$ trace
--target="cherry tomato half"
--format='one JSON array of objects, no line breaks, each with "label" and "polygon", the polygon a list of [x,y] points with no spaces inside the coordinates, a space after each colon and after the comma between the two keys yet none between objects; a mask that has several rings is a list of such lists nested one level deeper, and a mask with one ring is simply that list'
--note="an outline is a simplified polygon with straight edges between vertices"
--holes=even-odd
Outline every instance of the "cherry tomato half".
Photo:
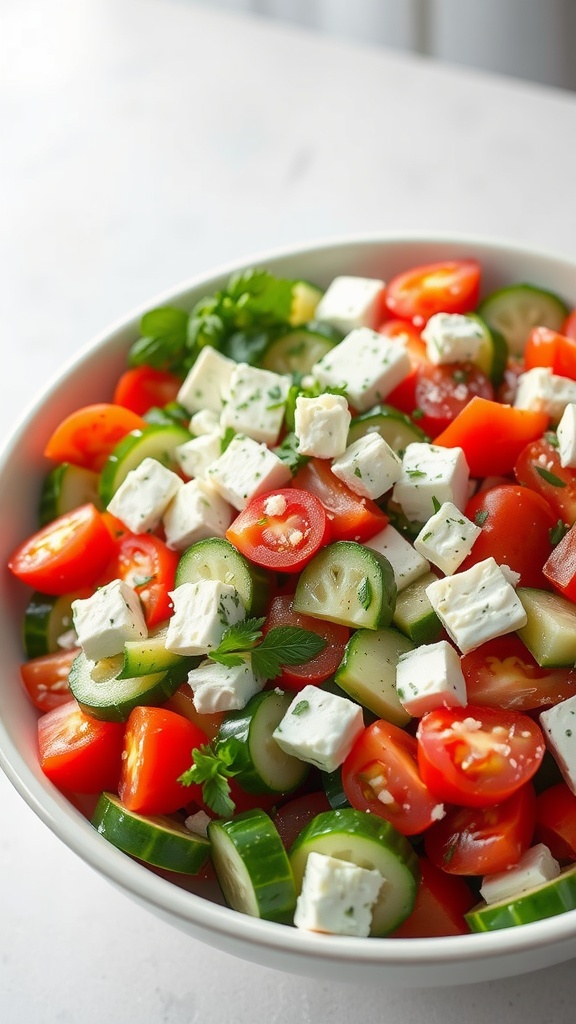
[{"label": "cherry tomato half", "polygon": [[576,694],[576,668],[541,668],[517,635],[509,634],[489,641],[462,657],[461,666],[466,682],[466,689],[469,701],[473,704],[522,712],[551,706]]},{"label": "cherry tomato half", "polygon": [[500,803],[530,780],[540,765],[545,749],[544,739],[538,724],[524,714],[481,706],[468,705],[463,708],[438,708],[422,716],[417,729],[418,763],[422,779],[428,788],[439,800],[464,806],[479,807]]},{"label": "cherry tomato half", "polygon": [[419,331],[411,324],[405,320],[393,319],[384,322],[378,329],[379,333],[402,344],[408,354],[411,364],[411,369],[408,375],[387,395],[386,404],[391,405],[407,414],[411,414],[416,407],[415,390],[418,369],[422,363],[428,364],[427,352],[425,343],[421,340]]},{"label": "cherry tomato half", "polygon": [[[278,572],[296,572],[302,569],[329,537],[329,526],[325,510],[319,499],[312,494],[294,487],[271,492],[252,499],[227,530],[226,537],[239,551],[256,564]],[[272,515],[266,512],[266,503],[271,496],[282,498],[286,504],[282,514]]]},{"label": "cherry tomato half", "polygon": [[558,451],[544,436],[527,444],[519,453],[514,466],[514,475],[519,483],[536,492],[546,499],[553,511],[556,519],[561,519],[564,523],[571,525],[576,522],[576,470],[562,467]]},{"label": "cherry tomato half", "polygon": [[576,858],[576,796],[563,781],[539,793],[536,800],[536,815],[535,840],[548,846],[554,857],[561,861],[573,862]]},{"label": "cherry tomato half", "polygon": [[147,625],[150,630],[170,617],[172,613],[172,604],[168,593],[174,589],[175,574],[180,554],[168,548],[164,541],[152,534],[135,534],[127,532],[118,538],[116,554],[108,571],[111,579],[122,579],[135,590],[141,600]]},{"label": "cherry tomato half", "polygon": [[142,430],[148,426],[145,420],[130,410],[114,404],[102,403],[83,407],[73,412],[60,423],[47,442],[44,453],[49,458],[57,462],[69,462],[97,472],[101,470],[116,445],[125,435],[134,430]]},{"label": "cherry tomato half", "polygon": [[472,908],[476,900],[464,879],[441,870],[426,857],[419,857],[421,881],[412,913],[393,934],[392,938],[415,938],[467,934],[470,930],[463,915]]},{"label": "cherry tomato half", "polygon": [[525,370],[537,367],[551,367],[552,373],[572,379],[576,379],[576,339],[560,333],[543,326],[534,327],[528,337],[524,353],[524,360]]},{"label": "cherry tomato half", "polygon": [[423,361],[417,368],[414,388],[415,406],[418,416],[417,425],[433,438],[447,428],[473,397],[478,396],[485,399],[491,400],[495,397],[492,385],[485,373],[472,363],[434,365]]},{"label": "cherry tomato half", "polygon": [[385,528],[389,521],[387,516],[371,499],[358,496],[332,473],[328,460],[312,459],[298,471],[293,480],[294,488],[300,488],[316,496],[325,508],[329,522],[331,540],[355,540],[359,542],[365,542]]},{"label": "cherry tomato half", "polygon": [[433,263],[412,268],[394,277],[387,286],[385,302],[390,313],[395,317],[400,317],[411,321],[418,327],[422,327],[432,315],[439,312],[462,313],[474,310],[478,304],[480,280],[480,266],[475,260],[458,260]]},{"label": "cherry tomato half", "polygon": [[127,370],[119,379],[114,392],[113,401],[141,416],[154,406],[162,407],[176,400],[181,386],[181,379],[166,371],[156,369],[147,365],[142,365]]},{"label": "cherry tomato half", "polygon": [[319,684],[333,675],[342,660],[345,648],[351,632],[346,626],[318,619],[311,616],[295,612],[292,606],[292,595],[277,595],[271,602],[266,623],[266,631],[272,628],[282,626],[296,626],[314,632],[326,640],[326,646],[320,653],[307,662],[297,665],[283,665],[281,677],[275,680],[276,684],[297,691],[309,684]]},{"label": "cherry tomato half", "polygon": [[104,790],[116,791],[121,768],[121,760],[124,731],[124,723],[111,722],[96,720],[82,711],[76,701],[72,699],[48,712],[38,720],[38,740],[40,765],[46,776],[59,788],[81,793],[98,793]]},{"label": "cherry tomato half", "polygon": [[28,695],[35,706],[45,712],[69,702],[71,697],[68,679],[71,666],[79,652],[78,647],[73,649],[61,650],[33,658],[20,666],[21,678]]}]

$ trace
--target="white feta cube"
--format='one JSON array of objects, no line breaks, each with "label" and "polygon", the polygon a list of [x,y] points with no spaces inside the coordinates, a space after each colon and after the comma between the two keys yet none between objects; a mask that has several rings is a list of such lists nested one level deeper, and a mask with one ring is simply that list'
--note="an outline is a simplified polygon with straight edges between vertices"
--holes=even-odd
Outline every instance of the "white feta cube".
[{"label": "white feta cube", "polygon": [[400,656],[396,672],[396,688],[399,700],[409,714],[419,718],[429,711],[439,707],[465,706],[467,702],[466,686],[459,655],[447,641],[442,640],[436,643],[421,646]]},{"label": "white feta cube", "polygon": [[167,650],[186,656],[203,655],[218,646],[224,633],[229,627],[245,618],[245,608],[235,588],[216,580],[200,580],[194,583],[183,583],[170,593],[174,609],[173,614],[169,620],[165,645]]},{"label": "white feta cube", "polygon": [[384,280],[350,276],[338,276],[331,282],[315,310],[314,319],[328,323],[345,334],[358,327],[377,328],[383,320],[385,285]]},{"label": "white feta cube", "polygon": [[391,564],[398,591],[400,592],[417,579],[429,571],[430,565],[426,559],[389,523],[384,529],[364,543],[364,546],[376,551],[385,556]]},{"label": "white feta cube", "polygon": [[469,470],[463,450],[459,447],[449,448],[423,442],[413,442],[407,446],[402,462],[402,474],[394,486],[392,497],[401,507],[408,520],[425,523],[435,513],[435,501],[441,504],[450,500],[458,509],[464,508],[468,498]]},{"label": "white feta cube", "polygon": [[257,441],[272,445],[277,442],[283,422],[287,395],[292,382],[289,377],[241,363],[236,365],[230,377],[228,394],[221,414],[220,423],[223,430],[230,428],[239,433],[245,434]]},{"label": "white feta cube", "polygon": [[254,695],[263,689],[265,681],[254,673],[249,660],[238,666],[229,667],[207,660],[188,673],[188,682],[193,691],[193,704],[199,714],[210,714],[242,709]]},{"label": "white feta cube", "polygon": [[140,600],[135,591],[122,580],[116,579],[101,587],[89,598],[72,601],[72,616],[78,641],[87,658],[93,661],[99,661],[121,653],[127,641],[147,638],[148,632]]},{"label": "white feta cube", "polygon": [[438,510],[425,524],[414,541],[415,549],[447,575],[452,575],[471,551],[475,541],[482,531],[470,520],[451,501],[443,503]]},{"label": "white feta cube", "polygon": [[562,467],[576,468],[576,405],[573,401],[566,405],[557,429],[558,447],[558,451]]},{"label": "white feta cube", "polygon": [[430,362],[437,365],[444,364],[474,362],[477,356],[484,338],[484,332],[480,323],[471,317],[456,313],[447,313],[441,312],[431,316],[421,334],[422,339],[426,344],[428,358]]},{"label": "white feta cube", "polygon": [[206,477],[224,498],[237,510],[242,510],[250,500],[258,495],[286,486],[291,479],[291,472],[288,466],[264,444],[259,443],[251,438],[239,435],[232,440],[225,451],[206,471]]},{"label": "white feta cube", "polygon": [[293,922],[297,928],[322,933],[368,937],[371,929],[373,910],[385,880],[378,870],[360,867],[351,862],[313,851],[308,856],[302,883],[302,889],[298,898]]},{"label": "white feta cube", "polygon": [[540,842],[524,852],[517,864],[500,872],[484,876],[480,890],[480,894],[486,903],[490,904],[503,900],[508,900],[557,877],[560,873],[560,866],[557,860],[553,857],[549,848]]},{"label": "white feta cube", "polygon": [[494,558],[489,557],[465,571],[433,582],[426,589],[426,593],[434,610],[440,619],[450,637],[465,655],[488,640],[519,629],[527,623],[527,616],[514,588],[506,578]]},{"label": "white feta cube", "polygon": [[372,499],[378,498],[391,488],[401,474],[403,462],[378,432],[370,432],[350,444],[343,453],[332,462],[331,471],[353,491],[361,496]]},{"label": "white feta cube", "polygon": [[516,408],[542,412],[549,416],[552,422],[556,425],[560,421],[567,405],[576,402],[576,381],[562,376],[553,374],[550,367],[534,367],[519,376],[514,402]]},{"label": "white feta cube", "polygon": [[576,696],[572,696],[541,713],[539,719],[548,746],[559,768],[566,783],[572,792],[576,795]]},{"label": "white feta cube", "polygon": [[220,414],[225,396],[228,392],[231,375],[236,366],[236,362],[224,356],[211,346],[206,344],[201,350],[195,362],[189,371],[179,390],[177,397],[178,402],[191,414],[207,409]]},{"label": "white feta cube", "polygon": [[294,430],[298,440],[298,452],[305,455],[326,459],[341,455],[345,451],[351,416],[346,399],[342,396],[327,393],[313,398],[299,396],[296,401]]},{"label": "white feta cube", "polygon": [[208,826],[212,820],[208,814],[201,809],[193,814],[187,816],[184,821],[185,828],[191,833],[202,836],[206,839],[208,832]]},{"label": "white feta cube", "polygon": [[206,434],[214,434],[219,432],[220,424],[220,413],[207,408],[200,410],[192,415],[189,424],[189,431],[196,437]]},{"label": "white feta cube", "polygon": [[328,772],[334,771],[345,759],[364,727],[362,709],[358,704],[309,684],[297,693],[281,721],[273,733],[273,737],[284,752]]},{"label": "white feta cube", "polygon": [[199,435],[180,445],[175,449],[175,456],[178,464],[187,477],[196,478],[204,476],[208,467],[219,458],[222,451],[222,439],[219,430],[211,434]]},{"label": "white feta cube", "polygon": [[182,485],[182,479],[155,459],[146,457],[136,468],[130,471],[113,496],[107,507],[109,512],[118,518],[135,534],[153,531],[159,524],[166,509]]},{"label": "white feta cube", "polygon": [[359,411],[366,411],[384,399],[411,371],[411,361],[405,346],[366,327],[361,327],[354,330],[312,367],[314,378],[325,387],[338,387],[344,389],[352,405]]},{"label": "white feta cube", "polygon": [[182,551],[197,541],[211,537],[224,537],[236,513],[231,506],[208,481],[196,479],[183,484],[163,516],[163,523],[167,545],[172,549]]}]

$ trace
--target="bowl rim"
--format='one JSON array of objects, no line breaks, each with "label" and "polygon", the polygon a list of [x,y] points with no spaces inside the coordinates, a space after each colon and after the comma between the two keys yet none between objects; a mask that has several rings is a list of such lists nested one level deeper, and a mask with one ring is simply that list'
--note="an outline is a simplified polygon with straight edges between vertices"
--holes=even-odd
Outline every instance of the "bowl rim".
[{"label": "bowl rim", "polygon": [[[362,938],[315,934],[244,915],[179,887],[122,853],[97,834],[86,818],[60,793],[31,770],[0,717],[0,766],[27,804],[52,832],[97,872],[139,901],[193,929],[239,941],[253,947],[337,963],[415,967],[463,963],[524,953],[531,948],[555,946],[576,939],[576,911],[510,929],[474,934],[404,940],[389,938]],[[528,257],[574,270],[576,286],[576,254],[571,256],[488,236],[429,231],[375,232],[320,237],[308,242],[266,249],[226,262],[165,289],[115,321],[82,346],[58,370],[26,406],[13,430],[0,449],[0,478],[6,462],[38,412],[67,377],[92,353],[134,328],[144,312],[159,305],[177,301],[243,268],[272,265],[285,259],[333,250],[377,245],[390,246],[403,244],[469,247],[482,259],[482,254],[499,253],[510,259]]]}]

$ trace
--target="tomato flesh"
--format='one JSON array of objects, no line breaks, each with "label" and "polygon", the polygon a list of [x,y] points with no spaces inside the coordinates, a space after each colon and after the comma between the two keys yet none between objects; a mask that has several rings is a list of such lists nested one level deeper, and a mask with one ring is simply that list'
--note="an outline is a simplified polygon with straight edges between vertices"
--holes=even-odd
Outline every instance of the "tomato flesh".
[{"label": "tomato flesh", "polygon": [[536,797],[536,813],[535,840],[548,846],[554,857],[563,862],[573,862],[576,858],[576,796],[565,783],[561,782],[545,790]]},{"label": "tomato flesh", "polygon": [[[306,491],[293,487],[278,490],[252,499],[227,530],[226,537],[239,551],[256,564],[278,572],[296,572],[303,568],[329,537],[329,526],[325,510],[319,499]],[[271,497],[283,499],[285,505],[284,512],[274,515],[267,512],[267,502]]]},{"label": "tomato flesh", "polygon": [[470,930],[463,915],[472,908],[476,900],[464,879],[441,870],[426,857],[419,857],[421,879],[413,911],[403,924],[394,932],[392,938],[437,937],[441,936],[467,934]]},{"label": "tomato flesh", "polygon": [[271,602],[264,631],[281,626],[296,626],[313,632],[325,639],[326,645],[320,653],[310,660],[298,665],[283,665],[281,676],[274,680],[276,684],[297,691],[309,684],[319,684],[333,675],[340,664],[351,632],[346,626],[318,619],[311,616],[295,612],[292,608],[292,595],[277,595]]},{"label": "tomato flesh", "polygon": [[120,774],[124,731],[124,724],[93,719],[82,711],[75,700],[71,700],[47,712],[38,720],[38,736],[39,758],[42,771],[58,788],[79,793],[98,793],[104,790],[116,791]]},{"label": "tomato flesh", "polygon": [[554,374],[576,380],[576,340],[560,333],[543,326],[537,326],[531,331],[527,341],[524,353],[524,367],[526,371],[535,367],[549,367]]},{"label": "tomato flesh", "polygon": [[33,704],[40,710],[46,712],[67,703],[71,700],[71,694],[68,679],[71,666],[79,652],[78,647],[68,650],[59,650],[53,653],[39,656],[24,663],[20,666],[20,672],[23,684]]},{"label": "tomato flesh", "polygon": [[121,579],[133,588],[140,598],[148,628],[152,629],[169,618],[172,613],[172,603],[169,594],[174,588],[175,576],[180,554],[168,548],[164,541],[152,534],[134,534],[126,531],[118,538],[114,557],[108,571],[110,579]]},{"label": "tomato flesh", "polygon": [[149,409],[156,406],[162,407],[176,400],[182,383],[180,378],[166,371],[156,369],[146,364],[127,370],[119,379],[114,392],[113,402],[143,417]]},{"label": "tomato flesh", "polygon": [[326,510],[329,523],[331,540],[354,540],[360,542],[365,542],[385,528],[389,521],[388,517],[371,499],[358,496],[332,473],[327,460],[312,459],[294,476],[293,485],[317,497]]},{"label": "tomato flesh", "polygon": [[475,478],[508,474],[512,472],[517,458],[526,444],[540,437],[549,424],[549,417],[543,412],[519,409],[475,396],[446,428],[435,439],[435,443],[447,447],[461,447],[464,452],[471,476]]},{"label": "tomato flesh", "polygon": [[417,369],[414,388],[415,405],[413,408],[417,414],[417,425],[433,439],[448,427],[474,396],[493,401],[494,393],[492,385],[486,374],[472,363],[435,365],[422,362]]},{"label": "tomato flesh", "polygon": [[489,641],[462,657],[461,666],[465,679],[468,698],[472,704],[523,712],[552,706],[576,694],[576,669],[570,668],[549,669],[540,667],[517,635],[509,634]]},{"label": "tomato flesh", "polygon": [[475,260],[458,260],[438,262],[410,269],[393,277],[387,287],[385,299],[386,307],[393,316],[410,320],[416,327],[422,327],[432,315],[439,312],[456,313],[464,313],[474,310],[478,304],[480,281],[480,266]]},{"label": "tomato flesh", "polygon": [[514,467],[514,474],[518,483],[540,494],[548,503],[552,509],[556,518],[569,525],[576,523],[576,470],[562,467],[557,448],[544,436],[535,439],[523,447],[517,456]]},{"label": "tomato flesh", "polygon": [[114,448],[124,436],[134,430],[143,430],[148,425],[143,418],[130,410],[114,404],[101,403],[84,407],[72,413],[61,422],[48,440],[44,453],[49,458],[57,462],[69,462],[97,472],[101,470]]}]

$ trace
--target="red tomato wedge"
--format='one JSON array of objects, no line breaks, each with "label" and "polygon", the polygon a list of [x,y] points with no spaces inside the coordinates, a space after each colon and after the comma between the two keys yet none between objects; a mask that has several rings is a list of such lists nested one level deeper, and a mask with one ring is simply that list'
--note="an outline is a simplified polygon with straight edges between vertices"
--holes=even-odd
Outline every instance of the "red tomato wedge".
[{"label": "red tomato wedge", "polygon": [[[325,509],[318,498],[304,490],[295,487],[277,490],[252,499],[227,530],[226,537],[243,555],[256,564],[278,572],[294,573],[302,569],[329,537],[329,527]],[[272,495],[280,497],[285,501],[285,509],[281,514],[273,515],[266,512],[266,502]]]},{"label": "red tomato wedge", "polygon": [[476,808],[460,807],[450,807],[445,817],[429,829],[423,838],[427,856],[437,867],[450,874],[478,876],[502,871],[515,864],[530,845],[533,835],[535,815],[535,795],[532,785],[528,784],[504,801],[496,805]]},{"label": "red tomato wedge", "polygon": [[137,414],[142,416],[152,407],[162,407],[176,400],[181,386],[181,379],[166,371],[156,369],[147,365],[142,365],[127,370],[119,379],[114,392],[113,401]]},{"label": "red tomato wedge", "polygon": [[529,717],[521,713],[482,706],[467,705],[463,708],[439,708],[424,715],[419,723],[417,731],[419,769],[423,782],[438,799],[450,803],[472,807],[482,807],[502,802],[532,778],[541,763],[545,749],[544,738],[538,725]]},{"label": "red tomato wedge", "polygon": [[548,846],[554,857],[561,861],[573,862],[576,858],[576,796],[565,783],[561,782],[545,790],[536,797],[536,815],[535,840]]},{"label": "red tomato wedge", "polygon": [[141,430],[148,426],[145,420],[134,412],[115,404],[102,403],[84,407],[72,413],[61,422],[49,439],[44,451],[47,457],[57,462],[69,462],[97,472],[101,470],[116,445],[125,435],[134,430]]},{"label": "red tomato wedge", "polygon": [[44,714],[38,721],[38,740],[40,764],[43,772],[58,788],[81,793],[98,793],[104,790],[116,791],[120,774],[124,731],[124,723],[109,722],[97,720],[85,714],[73,699]]},{"label": "red tomato wedge", "polygon": [[557,448],[549,442],[546,437],[541,437],[525,446],[519,453],[514,466],[514,474],[518,483],[540,494],[548,502],[554,513],[555,517],[570,526],[576,522],[576,470],[562,467]]},{"label": "red tomato wedge", "polygon": [[168,593],[174,589],[175,574],[180,554],[168,548],[164,541],[152,534],[135,534],[127,532],[118,538],[116,552],[108,571],[111,579],[120,578],[135,590],[141,600],[147,625],[150,630],[170,617],[172,613],[172,604]]},{"label": "red tomato wedge", "polygon": [[566,336],[572,339],[576,340],[576,309],[574,309],[568,316],[563,325],[562,329],[562,333]]},{"label": "red tomato wedge", "polygon": [[324,792],[318,791],[291,799],[280,807],[274,816],[274,822],[286,849],[289,850],[295,840],[300,833],[309,823],[315,817],[319,814],[330,810],[330,804]]},{"label": "red tomato wedge", "polygon": [[405,835],[412,835],[424,831],[443,813],[443,808],[427,788],[419,773],[417,759],[417,743],[410,734],[386,721],[380,720],[368,726],[357,740],[342,766],[342,784],[347,798],[352,806],[359,810],[368,811],[387,820]]},{"label": "red tomato wedge", "polygon": [[292,606],[292,595],[277,595],[271,602],[264,631],[281,626],[297,626],[315,633],[326,640],[326,647],[317,655],[304,664],[283,666],[281,677],[275,680],[276,684],[297,691],[309,684],[319,684],[333,675],[340,664],[350,635],[350,630],[345,626],[295,612]]},{"label": "red tomato wedge", "polygon": [[59,650],[53,653],[39,656],[24,663],[20,666],[21,678],[28,695],[35,706],[42,711],[46,712],[71,701],[71,695],[68,679],[71,665],[79,652],[78,648],[67,650]]},{"label": "red tomato wedge", "polygon": [[462,447],[472,476],[481,477],[508,474],[512,472],[515,462],[525,445],[541,436],[548,425],[549,419],[545,413],[519,409],[475,396],[446,429],[435,438],[435,444],[451,447]]},{"label": "red tomato wedge", "polygon": [[541,668],[517,635],[509,634],[486,642],[461,658],[461,666],[465,679],[468,698],[472,704],[523,712],[552,706],[576,694],[576,668]]},{"label": "red tomato wedge", "polygon": [[438,262],[412,268],[395,276],[388,284],[385,299],[386,306],[392,315],[412,321],[416,327],[422,327],[432,315],[439,312],[456,313],[464,313],[474,310],[478,304],[480,283],[480,266],[474,259]]},{"label": "red tomato wedge", "polygon": [[543,568],[544,576],[557,591],[572,601],[576,601],[576,525],[573,525],[551,552]]},{"label": "red tomato wedge", "polygon": [[562,334],[543,326],[539,326],[532,329],[527,341],[524,353],[524,359],[525,371],[537,367],[550,367],[553,373],[576,380],[576,339]]},{"label": "red tomato wedge", "polygon": [[320,501],[326,510],[330,526],[331,540],[355,540],[361,542],[366,541],[385,528],[389,521],[387,516],[371,499],[358,496],[352,491],[331,472],[329,463],[325,460],[313,459],[298,471],[293,480],[293,485],[316,496]]},{"label": "red tomato wedge", "polygon": [[169,814],[201,796],[200,785],[183,786],[177,778],[192,765],[192,750],[207,743],[207,735],[189,720],[165,708],[138,706],[132,710],[126,724],[121,775],[118,790],[119,796],[127,809],[144,814]]},{"label": "red tomato wedge", "polygon": [[421,881],[412,913],[392,935],[393,938],[435,937],[453,935],[467,934],[470,930],[463,915],[472,908],[476,900],[464,879],[454,875],[449,875],[435,865],[427,857],[419,857]]},{"label": "red tomato wedge", "polygon": [[87,504],[59,517],[23,542],[11,555],[8,565],[13,574],[24,583],[46,594],[57,595],[69,593],[94,584],[107,565],[114,551],[114,543],[105,522],[93,504]]},{"label": "red tomato wedge", "polygon": [[444,431],[462,411],[473,397],[477,396],[489,400],[494,400],[494,392],[492,384],[486,374],[472,363],[435,365],[422,362],[417,370],[414,388],[415,405],[413,409],[417,414],[416,422],[421,429],[432,438]]},{"label": "red tomato wedge", "polygon": [[399,319],[393,319],[384,322],[378,329],[379,333],[395,340],[405,348],[409,356],[411,364],[410,373],[387,396],[385,403],[410,415],[416,407],[415,390],[417,371],[421,364],[428,364],[425,343],[421,340],[419,331],[407,321]]}]

